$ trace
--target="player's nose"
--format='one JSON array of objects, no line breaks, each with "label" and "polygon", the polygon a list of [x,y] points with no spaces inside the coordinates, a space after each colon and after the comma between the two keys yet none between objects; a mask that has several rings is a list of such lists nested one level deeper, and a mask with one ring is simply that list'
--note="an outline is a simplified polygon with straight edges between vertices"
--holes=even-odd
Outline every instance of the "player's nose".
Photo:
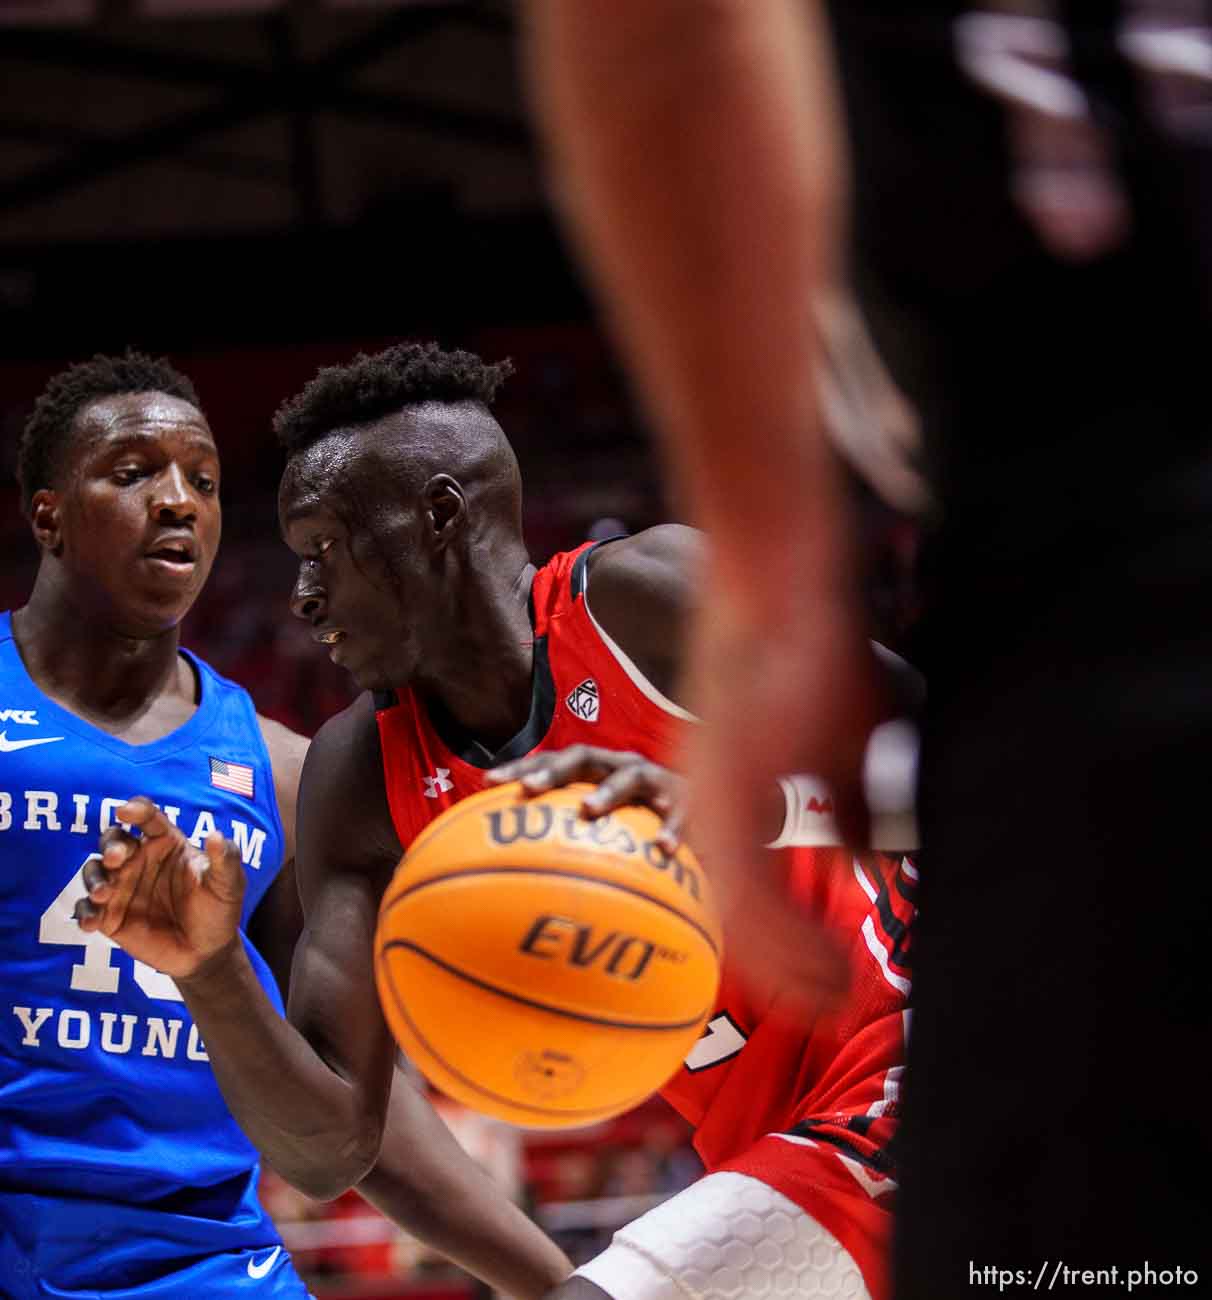
[{"label": "player's nose", "polygon": [[192,520],[197,518],[197,500],[179,466],[172,464],[162,473],[155,477],[149,501],[150,512],[155,519],[170,517],[175,520]]},{"label": "player's nose", "polygon": [[325,612],[326,598],[323,589],[314,576],[301,571],[296,579],[289,602],[292,613],[299,618],[312,623]]}]

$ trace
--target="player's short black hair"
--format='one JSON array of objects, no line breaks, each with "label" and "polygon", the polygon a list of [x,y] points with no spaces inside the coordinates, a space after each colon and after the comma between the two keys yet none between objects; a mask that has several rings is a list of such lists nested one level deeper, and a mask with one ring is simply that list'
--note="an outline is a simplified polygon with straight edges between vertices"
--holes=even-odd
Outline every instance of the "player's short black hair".
[{"label": "player's short black hair", "polygon": [[202,410],[192,382],[165,359],[157,359],[130,349],[121,356],[94,355],[91,360],[75,364],[52,377],[39,397],[23,431],[18,451],[17,474],[23,509],[28,513],[35,492],[52,485],[70,440],[76,417],[88,404],[111,395],[158,391],[185,401]]},{"label": "player's short black hair", "polygon": [[292,456],[334,429],[371,422],[406,406],[432,401],[454,403],[473,400],[490,407],[502,382],[513,372],[512,362],[486,363],[477,354],[461,350],[444,351],[435,343],[403,343],[372,355],[359,353],[348,365],[322,368],[301,392],[281,405],[274,417],[273,426],[280,443]]}]

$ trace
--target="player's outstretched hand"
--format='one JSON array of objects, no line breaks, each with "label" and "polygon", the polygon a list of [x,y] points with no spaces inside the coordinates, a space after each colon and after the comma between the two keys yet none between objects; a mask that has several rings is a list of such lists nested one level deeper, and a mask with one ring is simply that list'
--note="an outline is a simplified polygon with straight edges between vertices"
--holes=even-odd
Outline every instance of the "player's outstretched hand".
[{"label": "player's outstretched hand", "polygon": [[532,794],[578,782],[590,782],[597,786],[582,799],[582,815],[594,819],[625,805],[648,806],[663,818],[656,842],[666,853],[673,854],[681,841],[687,808],[687,788],[685,778],[637,753],[576,744],[564,749],[531,755],[495,768],[486,775],[491,784],[519,780],[525,793]]},{"label": "player's outstretched hand", "polygon": [[139,796],[117,809],[117,817],[141,832],[136,836],[115,825],[101,834],[99,859],[91,859],[83,869],[87,896],[77,901],[74,912],[82,931],[104,933],[136,958],[177,980],[190,977],[212,957],[237,939],[245,877],[237,848],[216,831],[207,837],[203,851],[198,851],[150,800]]}]

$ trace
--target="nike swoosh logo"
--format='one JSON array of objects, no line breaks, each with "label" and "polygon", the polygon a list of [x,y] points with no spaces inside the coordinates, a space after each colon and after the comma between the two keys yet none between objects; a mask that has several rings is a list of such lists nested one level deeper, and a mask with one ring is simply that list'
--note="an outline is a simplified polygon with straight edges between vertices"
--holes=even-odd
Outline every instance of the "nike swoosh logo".
[{"label": "nike swoosh logo", "polygon": [[5,731],[0,731],[0,753],[9,752],[14,752],[34,746],[61,741],[65,737],[40,737],[18,740],[9,740]]},{"label": "nike swoosh logo", "polygon": [[259,1263],[251,1259],[247,1262],[247,1275],[253,1279],[259,1279],[265,1276],[273,1266],[282,1250],[282,1246],[276,1246],[264,1260]]}]

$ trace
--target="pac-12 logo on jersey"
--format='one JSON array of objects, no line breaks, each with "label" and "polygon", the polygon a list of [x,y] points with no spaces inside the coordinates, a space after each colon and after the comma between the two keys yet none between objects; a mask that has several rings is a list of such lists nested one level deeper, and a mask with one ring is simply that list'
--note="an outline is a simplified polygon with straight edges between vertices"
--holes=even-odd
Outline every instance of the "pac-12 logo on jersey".
[{"label": "pac-12 logo on jersey", "polygon": [[574,715],[585,722],[594,723],[599,719],[600,702],[598,685],[594,679],[587,678],[574,688],[566,698],[566,704]]}]

